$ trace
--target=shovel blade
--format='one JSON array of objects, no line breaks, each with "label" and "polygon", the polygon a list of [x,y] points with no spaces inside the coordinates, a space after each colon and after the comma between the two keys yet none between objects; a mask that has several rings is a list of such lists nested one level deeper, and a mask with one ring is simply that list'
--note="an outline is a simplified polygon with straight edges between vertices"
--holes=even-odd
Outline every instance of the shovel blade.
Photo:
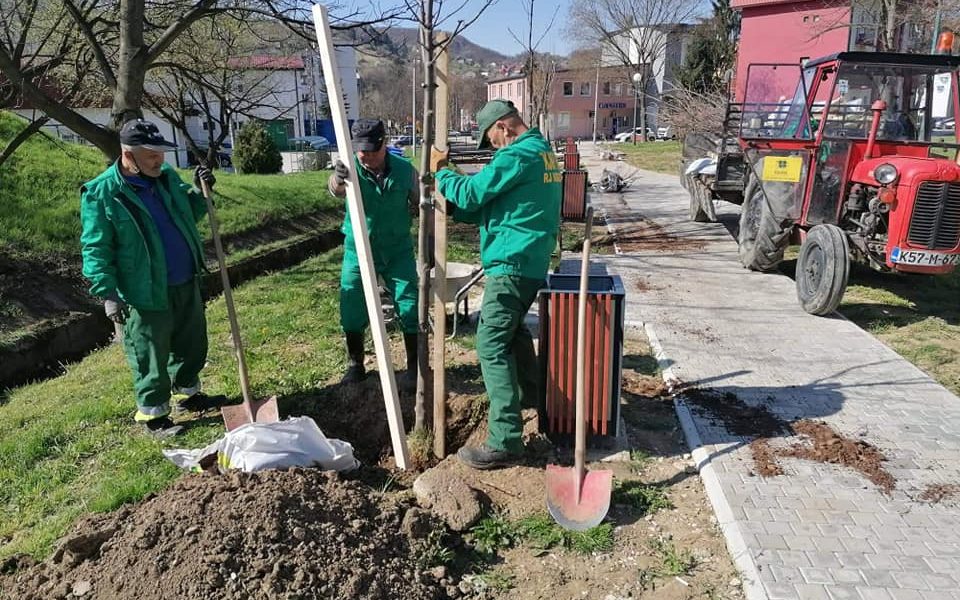
[{"label": "shovel blade", "polygon": [[547,465],[546,476],[546,500],[548,509],[551,515],[560,526],[568,530],[583,531],[599,525],[603,520],[609,509],[612,490],[612,470],[585,471],[580,490],[577,489],[575,468]]},{"label": "shovel blade", "polygon": [[[222,415],[227,431],[231,431],[239,427],[253,422],[262,423],[271,423],[279,421],[279,412],[275,395],[271,398],[251,400],[248,411],[246,403],[221,407]],[[253,419],[249,418],[252,413]]]}]

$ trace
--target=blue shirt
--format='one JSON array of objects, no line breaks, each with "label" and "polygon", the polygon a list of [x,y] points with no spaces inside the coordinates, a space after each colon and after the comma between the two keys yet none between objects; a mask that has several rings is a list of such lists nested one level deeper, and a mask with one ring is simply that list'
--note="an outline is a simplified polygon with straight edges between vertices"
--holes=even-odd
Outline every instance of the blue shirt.
[{"label": "blue shirt", "polygon": [[137,176],[125,176],[125,179],[133,188],[153,219],[163,246],[167,268],[167,285],[179,285],[187,282],[195,275],[195,263],[193,255],[185,237],[173,220],[162,198],[156,191],[156,181]]}]

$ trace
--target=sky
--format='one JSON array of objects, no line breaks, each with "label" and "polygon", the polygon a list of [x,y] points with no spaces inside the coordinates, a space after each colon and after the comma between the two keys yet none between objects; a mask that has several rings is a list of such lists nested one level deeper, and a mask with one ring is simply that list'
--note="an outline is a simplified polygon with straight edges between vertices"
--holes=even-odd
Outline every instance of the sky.
[{"label": "sky", "polygon": [[[479,19],[464,32],[464,36],[472,42],[507,55],[518,54],[524,50],[513,38],[507,29],[511,29],[523,40],[527,32],[526,15],[519,0],[496,0],[496,2],[483,13]],[[538,49],[543,52],[549,52],[560,55],[568,55],[575,47],[564,31],[570,4],[573,0],[541,0],[535,3],[535,35],[539,35],[549,23],[555,9],[559,7],[556,21]],[[472,6],[475,14],[476,7],[482,5],[482,1],[469,0],[463,14],[469,13]],[[445,4],[455,5],[448,0]]]}]

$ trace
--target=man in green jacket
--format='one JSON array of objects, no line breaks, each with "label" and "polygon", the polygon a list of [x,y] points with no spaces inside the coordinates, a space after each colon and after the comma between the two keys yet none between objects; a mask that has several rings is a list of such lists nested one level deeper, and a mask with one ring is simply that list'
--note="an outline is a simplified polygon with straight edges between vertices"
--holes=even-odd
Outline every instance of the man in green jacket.
[{"label": "man in green jacket", "polygon": [[[178,433],[182,428],[171,421],[171,398],[187,410],[200,411],[222,405],[224,396],[207,396],[200,391],[199,375],[207,357],[207,336],[204,309],[197,278],[204,271],[203,246],[196,224],[207,212],[203,195],[183,182],[175,170],[164,162],[164,152],[176,146],[165,140],[154,123],[140,119],[123,124],[120,133],[122,156],[99,176],[81,187],[81,205],[83,274],[91,281],[90,293],[103,299],[106,316],[123,327],[125,352],[133,374],[137,408],[135,418],[150,434],[162,437]],[[216,180],[206,167],[198,167],[193,180],[198,187],[201,179],[211,186]]]},{"label": "man in green jacket", "polygon": [[521,405],[535,405],[537,399],[538,371],[531,334],[524,325],[524,318],[544,283],[551,255],[555,247],[560,219],[561,186],[562,174],[553,151],[538,129],[526,126],[511,101],[491,100],[478,112],[477,120],[481,136],[478,148],[493,147],[497,149],[491,162],[475,175],[465,176],[446,170],[436,175],[437,190],[454,206],[455,220],[479,223],[481,258],[486,277],[477,335],[477,351],[490,404],[488,439],[480,447],[462,447],[457,455],[465,464],[478,469],[493,468],[514,462],[522,451]]},{"label": "man in green jacket", "polygon": [[[417,275],[411,233],[411,213],[418,205],[418,173],[407,160],[387,152],[385,143],[385,128],[381,120],[359,118],[353,125],[351,133],[357,155],[352,163],[357,172],[375,270],[382,279],[393,300],[403,334],[408,369],[397,381],[406,391],[415,386],[417,373],[418,305]],[[342,229],[346,239],[341,273],[340,306],[341,325],[345,335],[348,358],[348,366],[341,383],[355,383],[365,378],[364,355],[364,339],[368,318],[350,213],[347,209]],[[329,192],[339,197],[345,197],[345,183],[349,176],[348,166],[338,161],[328,183]]]}]

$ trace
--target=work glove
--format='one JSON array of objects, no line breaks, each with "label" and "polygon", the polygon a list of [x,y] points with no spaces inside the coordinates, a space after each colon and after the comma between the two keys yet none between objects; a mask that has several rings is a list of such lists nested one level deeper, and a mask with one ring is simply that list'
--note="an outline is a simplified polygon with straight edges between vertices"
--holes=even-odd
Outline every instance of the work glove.
[{"label": "work glove", "polygon": [[116,293],[114,293],[104,299],[104,310],[107,317],[116,324],[124,324],[129,314],[128,306],[122,301]]},{"label": "work glove", "polygon": [[334,175],[335,183],[338,187],[343,186],[349,177],[349,169],[339,158],[334,165]]},{"label": "work glove", "polygon": [[434,147],[431,147],[430,166],[431,172],[436,172],[448,164],[449,157],[449,150],[441,151]]},{"label": "work glove", "polygon": [[196,167],[193,181],[196,188],[201,189],[201,180],[207,184],[208,189],[212,189],[212,188],[216,182],[216,179],[211,170],[207,167],[201,165]]}]

